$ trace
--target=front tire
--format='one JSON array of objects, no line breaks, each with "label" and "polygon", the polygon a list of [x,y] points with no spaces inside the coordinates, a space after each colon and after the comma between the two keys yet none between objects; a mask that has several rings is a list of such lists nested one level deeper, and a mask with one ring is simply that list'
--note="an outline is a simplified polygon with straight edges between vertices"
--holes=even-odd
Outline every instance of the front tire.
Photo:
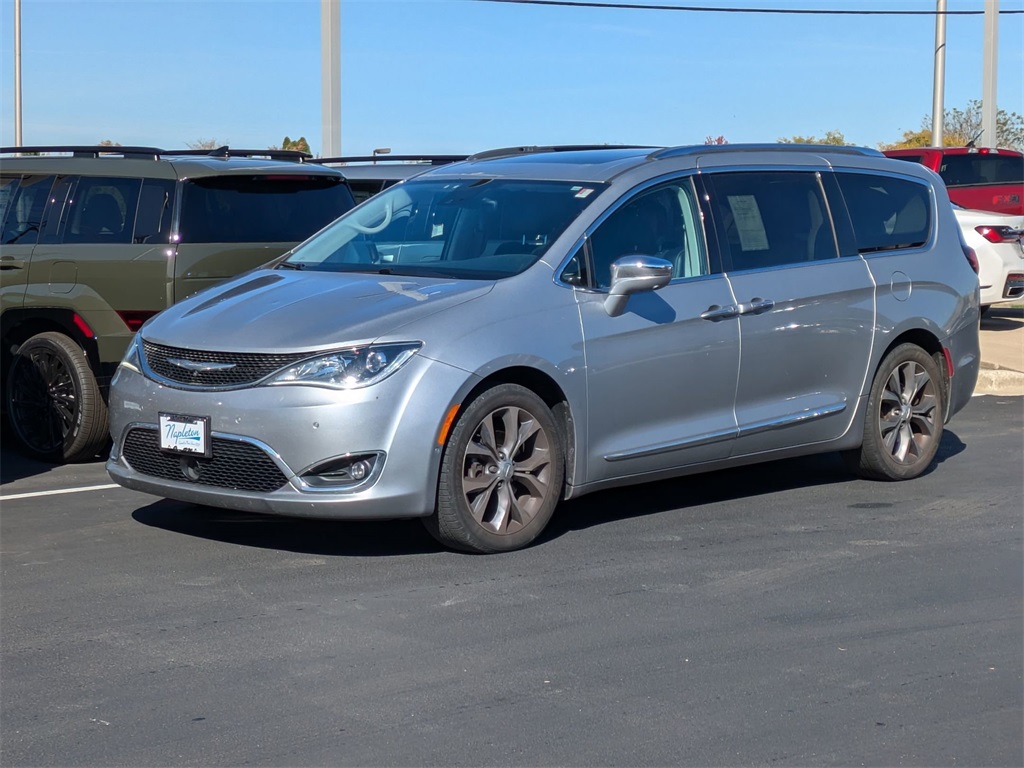
[{"label": "front tire", "polygon": [[439,478],[437,504],[434,515],[424,520],[427,530],[440,542],[449,548],[476,553],[490,553],[510,551],[527,546],[544,530],[562,494],[564,478],[564,450],[559,429],[551,410],[534,392],[515,384],[502,384],[484,392],[469,404],[457,420],[444,451]]},{"label": "front tire", "polygon": [[852,471],[865,478],[884,480],[904,480],[919,476],[932,464],[942,438],[945,409],[945,389],[938,366],[934,358],[918,346],[908,343],[896,347],[885,357],[876,374],[869,397],[861,448],[844,452],[844,458]]},{"label": "front tire", "polygon": [[56,462],[73,462],[93,458],[107,441],[107,407],[82,349],[68,337],[58,332],[45,332],[32,337],[22,344],[16,352],[8,374],[7,391],[7,410],[12,429],[27,453],[35,458]]}]

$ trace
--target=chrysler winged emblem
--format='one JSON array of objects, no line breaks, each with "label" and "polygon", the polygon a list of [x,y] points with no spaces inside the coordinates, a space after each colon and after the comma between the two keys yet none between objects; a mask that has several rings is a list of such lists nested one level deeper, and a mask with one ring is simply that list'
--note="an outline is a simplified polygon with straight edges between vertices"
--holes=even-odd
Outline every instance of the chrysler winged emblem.
[{"label": "chrysler winged emblem", "polygon": [[190,371],[201,372],[222,371],[232,369],[236,366],[232,363],[199,362],[176,358],[168,358],[166,362]]}]

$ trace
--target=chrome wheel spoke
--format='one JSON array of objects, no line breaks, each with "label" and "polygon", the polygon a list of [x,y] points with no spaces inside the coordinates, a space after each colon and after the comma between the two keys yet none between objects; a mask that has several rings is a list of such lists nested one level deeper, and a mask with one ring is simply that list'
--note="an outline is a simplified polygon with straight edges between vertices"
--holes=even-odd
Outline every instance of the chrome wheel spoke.
[{"label": "chrome wheel spoke", "polygon": [[494,448],[479,441],[471,441],[467,447],[466,454],[467,457],[475,457],[489,463],[497,461],[497,453]]},{"label": "chrome wheel spoke", "polygon": [[511,458],[514,454],[517,447],[517,438],[519,430],[519,417],[520,409],[509,407],[501,411],[500,415],[502,427],[502,441],[499,451],[499,455],[503,458]]},{"label": "chrome wheel spoke", "polygon": [[514,475],[514,482],[519,486],[533,499],[542,500],[547,493],[548,487],[548,483],[537,475],[530,473],[517,471]]},{"label": "chrome wheel spoke", "polygon": [[479,494],[492,486],[496,483],[497,479],[495,475],[484,472],[474,475],[467,472],[463,481],[463,487],[467,497],[474,494]]}]

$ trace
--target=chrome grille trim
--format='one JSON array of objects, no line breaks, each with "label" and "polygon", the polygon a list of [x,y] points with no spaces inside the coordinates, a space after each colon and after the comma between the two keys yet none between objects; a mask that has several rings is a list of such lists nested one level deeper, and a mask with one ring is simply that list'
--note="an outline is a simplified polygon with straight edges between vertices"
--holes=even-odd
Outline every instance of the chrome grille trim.
[{"label": "chrome grille trim", "polygon": [[236,389],[254,385],[282,369],[313,356],[316,352],[304,352],[285,354],[238,353],[187,349],[156,344],[143,340],[141,346],[143,368],[150,378],[175,388],[212,390],[219,389]]}]

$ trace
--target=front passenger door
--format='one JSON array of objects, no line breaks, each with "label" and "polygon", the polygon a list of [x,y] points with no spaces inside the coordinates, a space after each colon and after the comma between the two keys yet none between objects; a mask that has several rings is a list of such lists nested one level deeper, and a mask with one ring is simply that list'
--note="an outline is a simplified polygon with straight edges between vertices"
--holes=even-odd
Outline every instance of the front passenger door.
[{"label": "front passenger door", "polygon": [[[641,191],[607,216],[587,238],[585,269],[570,263],[565,280],[581,283],[576,292],[584,338],[588,388],[586,482],[641,475],[727,457],[735,434],[733,401],[739,357],[737,321],[716,317],[715,310],[734,303],[727,280],[709,260],[693,182],[689,177]],[[633,253],[660,257],[674,263],[673,280],[660,290],[632,295],[622,316],[610,317],[605,307],[611,262]]]}]

